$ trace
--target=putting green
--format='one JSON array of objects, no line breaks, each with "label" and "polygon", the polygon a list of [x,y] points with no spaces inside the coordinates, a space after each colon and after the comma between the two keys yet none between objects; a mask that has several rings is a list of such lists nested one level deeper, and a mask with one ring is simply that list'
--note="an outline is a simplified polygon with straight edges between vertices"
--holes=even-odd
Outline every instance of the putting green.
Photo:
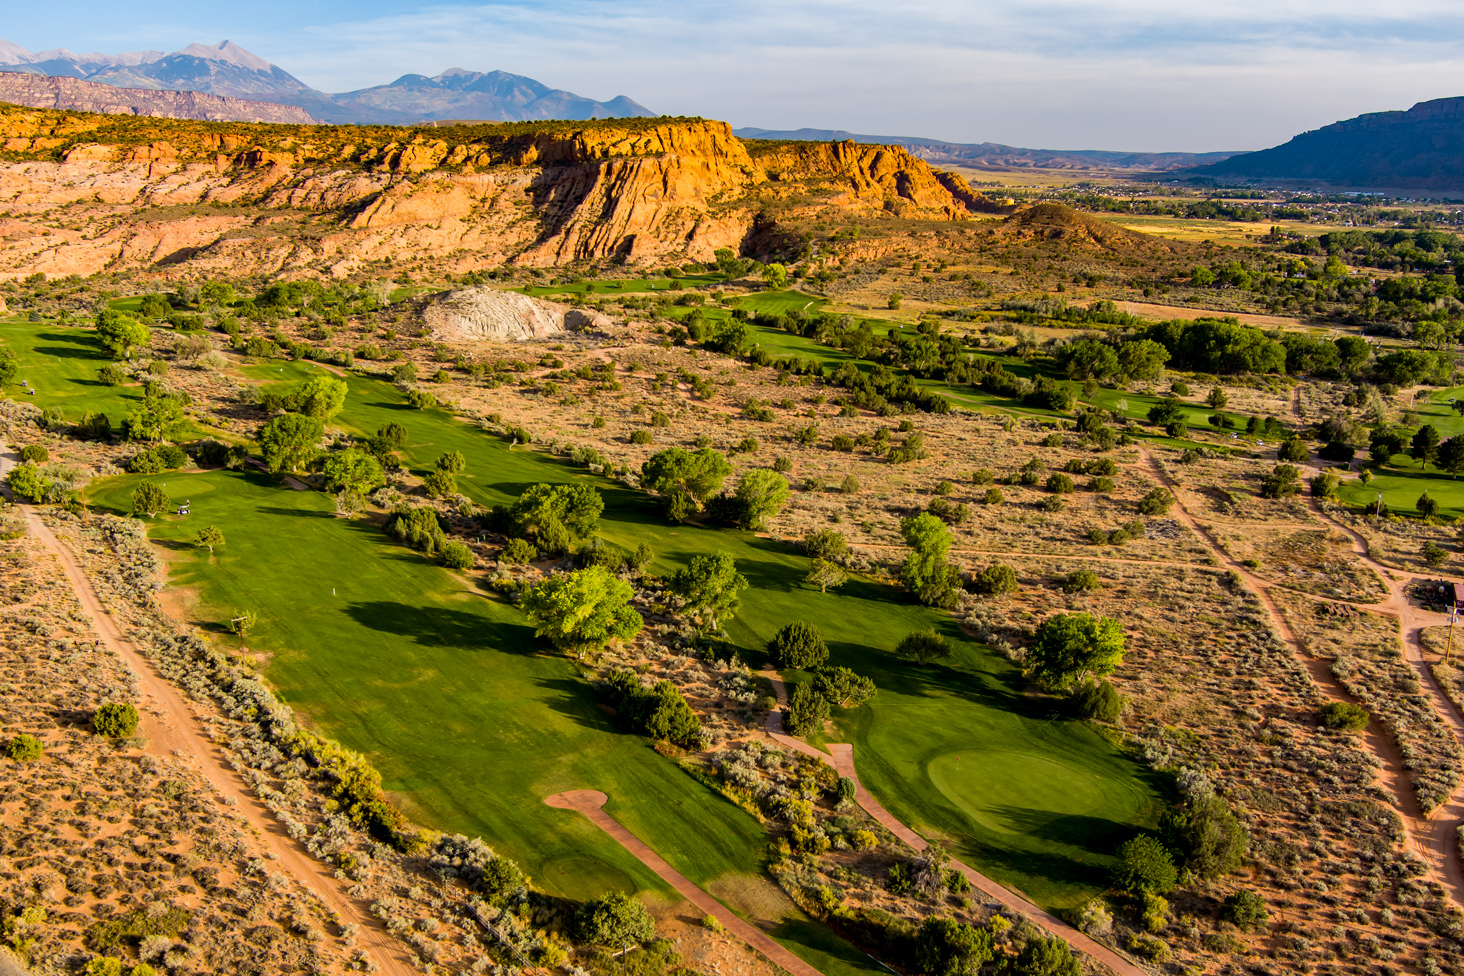
[{"label": "putting green", "polygon": [[1048,757],[1008,751],[980,750],[951,753],[939,757],[928,764],[927,773],[943,795],[983,826],[998,833],[1019,834],[1046,827],[1066,817],[1087,815],[1102,810],[1126,820],[1137,810],[1115,811],[1105,794],[1104,783],[1094,775]]}]

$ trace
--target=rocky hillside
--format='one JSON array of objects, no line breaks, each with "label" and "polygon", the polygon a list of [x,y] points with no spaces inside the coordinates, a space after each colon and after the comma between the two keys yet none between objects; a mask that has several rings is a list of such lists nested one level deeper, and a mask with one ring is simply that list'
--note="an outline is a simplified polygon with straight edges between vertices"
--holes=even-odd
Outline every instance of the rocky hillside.
[{"label": "rocky hillside", "polygon": [[300,107],[213,95],[190,91],[164,91],[122,88],[68,78],[6,72],[0,74],[0,102],[34,108],[50,108],[95,113],[201,120],[309,124],[315,121]]},{"label": "rocky hillside", "polygon": [[962,220],[990,205],[957,177],[937,173],[899,147],[758,145],[755,155],[723,123],[697,119],[648,119],[416,128],[249,125],[1,109],[0,275],[91,274],[106,268],[247,275],[301,269],[344,275],[389,259],[431,260],[456,273],[508,264],[537,266],[608,260],[632,265],[678,259],[707,261],[719,247],[772,259],[790,239],[768,231],[780,220],[833,207],[848,214],[941,221]]},{"label": "rocky hillside", "polygon": [[1464,96],[1420,102],[1408,110],[1366,114],[1299,135],[1283,145],[1258,152],[1237,155],[1223,162],[1190,170],[1190,174],[1236,179],[1301,181],[1343,188],[1437,191],[1464,190]]}]

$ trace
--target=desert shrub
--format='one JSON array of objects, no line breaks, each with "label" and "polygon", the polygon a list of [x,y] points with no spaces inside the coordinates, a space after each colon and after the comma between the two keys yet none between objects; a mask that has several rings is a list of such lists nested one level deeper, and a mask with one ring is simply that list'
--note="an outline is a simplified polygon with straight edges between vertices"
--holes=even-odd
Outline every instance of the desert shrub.
[{"label": "desert shrub", "polygon": [[850,495],[859,493],[861,489],[861,484],[855,475],[850,472],[842,481],[840,485],[840,491],[844,494]]},{"label": "desert shrub", "polygon": [[977,485],[988,485],[992,484],[994,477],[993,473],[988,469],[983,468],[973,472],[972,476],[973,482]]},{"label": "desert shrub", "polygon": [[1049,491],[1055,494],[1070,494],[1074,492],[1075,488],[1073,480],[1067,474],[1059,473],[1054,473],[1047,478],[1046,486]]},{"label": "desert shrub", "polygon": [[827,645],[819,630],[812,625],[802,621],[793,621],[777,631],[767,646],[767,651],[781,668],[809,669],[825,662],[829,653]]},{"label": "desert shrub", "polygon": [[156,474],[186,466],[189,461],[188,455],[182,448],[172,445],[159,445],[140,452],[129,460],[126,468],[130,473],[141,474]]},{"label": "desert shrub", "polygon": [[450,541],[441,549],[440,560],[444,566],[454,569],[470,569],[474,564],[475,558],[471,549],[462,542]]},{"label": "desert shrub", "polygon": [[1291,464],[1276,464],[1271,472],[1263,479],[1260,491],[1260,497],[1279,500],[1289,498],[1297,494],[1300,489],[1299,470]]},{"label": "desert shrub", "polygon": [[971,590],[981,595],[998,596],[1016,592],[1020,587],[1013,567],[1000,563],[994,563],[971,576]]},{"label": "desert shrub", "polygon": [[654,441],[651,432],[645,429],[633,430],[630,436],[630,443],[640,445],[650,444]]},{"label": "desert shrub", "polygon": [[1167,513],[1174,503],[1174,497],[1167,488],[1159,487],[1147,493],[1140,501],[1138,505],[1139,513],[1145,515],[1158,515]]},{"label": "desert shrub", "polygon": [[[1088,570],[1079,570],[1071,573],[1062,578],[1061,587],[1066,593],[1077,593],[1101,588],[1101,582],[1096,573]],[[1100,532],[1103,530],[1094,530]]]},{"label": "desert shrub", "polygon": [[140,718],[132,703],[107,703],[100,706],[93,715],[93,726],[96,733],[114,739],[131,737],[135,732]]},{"label": "desert shrub", "polygon": [[1269,915],[1264,899],[1258,894],[1252,891],[1242,890],[1232,894],[1225,899],[1220,912],[1221,919],[1235,925],[1242,930],[1254,930],[1264,927],[1268,921]]},{"label": "desert shrub", "polygon": [[998,506],[1003,504],[1005,500],[1003,492],[996,487],[989,488],[984,497],[984,503],[989,506]]},{"label": "desert shrub", "polygon": [[1321,724],[1328,728],[1350,733],[1363,731],[1369,723],[1370,715],[1366,708],[1358,704],[1334,701],[1324,704],[1319,710],[1319,717]]},{"label": "desert shrub", "polygon": [[1125,698],[1107,679],[1099,681],[1090,680],[1075,688],[1070,697],[1075,712],[1079,717],[1114,724],[1122,715],[1125,705]]},{"label": "desert shrub", "polygon": [[41,464],[49,461],[50,457],[48,449],[41,445],[34,444],[23,447],[20,452],[20,455],[23,460]]},{"label": "desert shrub", "polygon": [[803,547],[806,554],[813,558],[836,561],[844,556],[848,550],[848,545],[844,536],[833,528],[807,532],[803,540]]},{"label": "desert shrub", "polygon": [[40,758],[44,751],[43,745],[39,739],[28,734],[20,733],[13,737],[6,745],[5,751],[8,758],[18,762],[29,762]]},{"label": "desert shrub", "polygon": [[519,538],[510,540],[500,553],[500,560],[512,564],[526,564],[536,561],[539,555],[538,550],[527,540]]}]

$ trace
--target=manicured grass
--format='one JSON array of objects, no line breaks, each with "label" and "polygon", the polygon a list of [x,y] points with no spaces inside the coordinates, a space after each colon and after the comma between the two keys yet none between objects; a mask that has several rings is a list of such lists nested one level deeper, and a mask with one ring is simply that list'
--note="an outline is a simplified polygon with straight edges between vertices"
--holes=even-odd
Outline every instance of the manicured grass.
[{"label": "manicured grass", "polygon": [[1343,501],[1360,509],[1375,503],[1380,492],[1387,510],[1400,515],[1418,516],[1417,501],[1425,491],[1441,505],[1441,514],[1452,517],[1464,516],[1464,479],[1458,479],[1431,466],[1426,470],[1406,455],[1394,455],[1390,465],[1376,472],[1375,476],[1365,487],[1357,478],[1349,477],[1339,485],[1339,496]]},{"label": "manicured grass", "polygon": [[[0,348],[14,353],[21,364],[14,381],[2,387],[5,395],[34,402],[43,407],[59,407],[66,421],[79,421],[84,413],[106,413],[115,428],[134,403],[142,399],[140,386],[111,387],[97,379],[97,370],[113,361],[91,329],[65,327],[50,323],[6,323],[0,326]],[[25,381],[38,392],[32,397],[20,381]]]}]

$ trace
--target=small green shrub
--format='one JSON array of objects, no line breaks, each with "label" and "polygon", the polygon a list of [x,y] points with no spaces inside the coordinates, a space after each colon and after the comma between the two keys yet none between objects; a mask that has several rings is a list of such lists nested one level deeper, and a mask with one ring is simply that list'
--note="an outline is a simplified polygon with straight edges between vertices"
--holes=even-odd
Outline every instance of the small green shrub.
[{"label": "small green shrub", "polygon": [[49,461],[50,457],[48,449],[41,445],[27,445],[21,449],[20,455],[23,460],[33,462],[39,464]]},{"label": "small green shrub", "polygon": [[1364,730],[1370,721],[1370,713],[1362,705],[1344,702],[1330,702],[1319,708],[1319,717],[1321,724],[1328,728],[1348,733],[1355,733]]},{"label": "small green shrub", "polygon": [[651,432],[645,429],[635,429],[630,436],[630,443],[638,445],[652,444],[653,440]]},{"label": "small green shrub", "polygon": [[40,758],[45,750],[40,740],[28,734],[22,733],[13,737],[6,745],[6,755],[11,759],[18,762],[29,762]]},{"label": "small green shrub", "polygon": [[131,737],[135,732],[139,721],[138,711],[131,703],[105,703],[97,709],[93,717],[93,726],[96,733],[114,739]]}]

